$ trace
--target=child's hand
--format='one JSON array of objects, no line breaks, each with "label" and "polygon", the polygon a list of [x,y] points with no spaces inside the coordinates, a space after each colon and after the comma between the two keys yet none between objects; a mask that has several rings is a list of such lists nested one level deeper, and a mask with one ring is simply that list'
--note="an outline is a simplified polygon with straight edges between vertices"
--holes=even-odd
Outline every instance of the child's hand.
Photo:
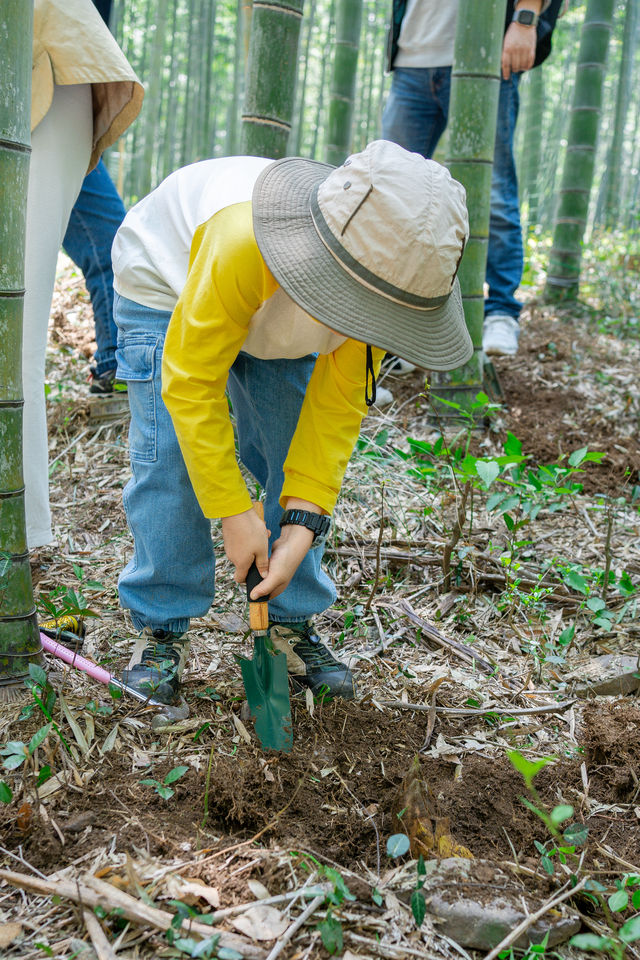
[{"label": "child's hand", "polygon": [[269,533],[264,522],[255,510],[252,508],[242,513],[222,518],[222,526],[224,545],[226,555],[235,568],[234,580],[238,583],[244,583],[249,569],[254,561],[262,578],[267,577],[269,570],[268,543]]},{"label": "child's hand", "polygon": [[287,525],[282,528],[281,537],[273,544],[267,575],[261,572],[265,579],[252,591],[250,599],[257,600],[267,595],[274,599],[285,590],[300,564],[313,542],[313,532],[301,526],[293,525]]}]

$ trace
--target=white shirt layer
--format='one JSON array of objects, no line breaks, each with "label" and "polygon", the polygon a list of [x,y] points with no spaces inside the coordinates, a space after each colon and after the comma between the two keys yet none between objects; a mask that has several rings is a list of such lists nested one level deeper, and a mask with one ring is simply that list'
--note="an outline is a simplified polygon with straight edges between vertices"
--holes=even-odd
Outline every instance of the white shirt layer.
[{"label": "white shirt layer", "polygon": [[394,67],[431,67],[452,66],[453,60],[455,35],[458,10],[458,0],[408,0],[405,16],[402,21],[398,44],[398,52],[394,62]]}]

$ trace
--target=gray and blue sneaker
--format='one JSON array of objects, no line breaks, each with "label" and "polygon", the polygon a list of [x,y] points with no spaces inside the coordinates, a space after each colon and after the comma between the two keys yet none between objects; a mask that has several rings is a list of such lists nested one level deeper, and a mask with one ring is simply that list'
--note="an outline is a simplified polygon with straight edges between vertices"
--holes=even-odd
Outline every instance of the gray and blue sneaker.
[{"label": "gray and blue sneaker", "polygon": [[312,621],[285,623],[271,622],[270,627],[270,636],[275,652],[285,652],[289,675],[298,687],[309,687],[315,696],[340,697],[349,701],[355,697],[356,690],[353,676],[349,668],[335,658],[314,630]]},{"label": "gray and blue sneaker", "polygon": [[180,702],[180,682],[189,649],[189,641],[181,635],[160,629],[153,630],[146,626],[137,640],[127,669],[122,672],[122,682],[150,698],[167,705],[173,705]]}]

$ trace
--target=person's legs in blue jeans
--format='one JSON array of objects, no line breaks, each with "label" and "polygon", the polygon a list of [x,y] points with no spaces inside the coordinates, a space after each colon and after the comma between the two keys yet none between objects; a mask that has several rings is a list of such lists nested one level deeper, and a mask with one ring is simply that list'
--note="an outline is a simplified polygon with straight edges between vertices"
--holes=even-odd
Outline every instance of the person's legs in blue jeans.
[{"label": "person's legs in blue jeans", "polygon": [[408,150],[419,153],[427,159],[431,158],[447,123],[449,102],[451,67],[431,68],[395,68],[392,74],[392,87],[382,115],[382,137],[396,143]]},{"label": "person's legs in blue jeans", "polygon": [[[283,511],[279,503],[284,478],[283,467],[298,420],[307,385],[315,363],[313,355],[297,359],[261,360],[240,352],[230,372],[228,388],[236,421],[240,459],[265,490],[265,522],[271,533],[271,545],[280,535],[279,521]],[[270,620],[282,622],[302,622],[323,611],[333,603],[336,597],[335,587],[321,567],[325,541],[318,539],[302,561],[286,590],[269,603]]]},{"label": "person's legs in blue jeans", "polygon": [[188,629],[190,618],[205,615],[214,597],[214,557],[209,520],[205,518],[193,492],[170,416],[161,397],[161,363],[165,334],[171,314],[140,305],[115,294],[115,314],[118,326],[118,376],[127,382],[131,417],[129,441],[132,476],[124,490],[123,500],[129,526],[134,538],[134,554],[119,577],[120,605],[129,610],[133,624],[139,631],[145,627],[180,633]]},{"label": "person's legs in blue jeans", "polygon": [[63,241],[64,250],[83,272],[93,308],[97,348],[94,360],[96,378],[115,370],[116,365],[115,358],[117,331],[113,315],[113,275],[111,259],[111,249],[115,235],[125,215],[124,205],[102,160],[85,179],[80,193],[72,211]]},{"label": "person's legs in blue jeans", "polygon": [[[161,397],[161,356],[170,313],[139,305],[116,294],[115,311],[118,327],[118,376],[127,382],[131,414],[129,441],[132,475],[122,496],[129,525],[134,538],[134,555],[119,578],[120,600],[138,630],[146,626],[178,633],[187,631],[190,618],[204,615],[213,601],[215,564],[209,520],[205,518],[192,489],[170,417]],[[313,357],[290,360],[259,360],[241,352],[229,373],[229,391],[238,428],[240,457],[266,491],[265,519],[275,541],[278,537],[282,510],[278,502],[283,480],[282,469],[297,422],[306,387],[315,361]],[[335,588],[321,568],[323,544],[319,542],[307,554],[286,591],[269,606],[274,620],[302,621],[326,609],[336,598]]]},{"label": "person's legs in blue jeans", "polygon": [[[265,520],[271,532],[271,545],[280,535],[279,521],[282,515],[279,499],[283,482],[283,467],[297,423],[307,384],[315,362],[313,355],[297,359],[262,360],[240,353],[230,372],[228,387],[236,420],[240,458],[266,491]],[[300,687],[310,687],[315,696],[327,694],[351,699],[355,696],[355,684],[350,668],[335,658],[317,634],[309,618],[329,607],[336,597],[335,587],[321,567],[325,541],[318,539],[305,556],[285,591],[269,603],[270,635],[274,649],[286,655],[289,673]]]},{"label": "person's legs in blue jeans", "polygon": [[501,80],[491,194],[490,223],[486,279],[489,289],[489,295],[485,302],[485,317],[494,314],[503,314],[517,321],[520,313],[521,303],[514,297],[523,273],[523,250],[516,169],[513,151],[514,134],[518,115],[519,100],[518,83],[520,74],[512,74],[509,80]]}]

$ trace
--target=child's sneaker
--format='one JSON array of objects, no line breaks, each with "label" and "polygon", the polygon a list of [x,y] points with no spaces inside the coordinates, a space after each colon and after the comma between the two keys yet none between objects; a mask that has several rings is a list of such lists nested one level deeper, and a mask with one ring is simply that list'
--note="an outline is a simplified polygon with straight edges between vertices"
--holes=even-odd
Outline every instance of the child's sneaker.
[{"label": "child's sneaker", "polygon": [[351,672],[347,666],[334,658],[315,632],[311,621],[296,623],[271,623],[270,628],[270,636],[275,650],[286,654],[288,672],[297,685],[309,687],[315,695],[337,696],[349,700],[355,697],[355,683]]},{"label": "child's sneaker", "polygon": [[90,368],[91,382],[89,392],[93,394],[106,395],[110,395],[116,393],[127,393],[127,382],[117,378],[115,368],[104,373],[99,376],[95,367]]},{"label": "child's sneaker", "polygon": [[381,366],[381,374],[389,374],[395,376],[406,376],[413,372],[417,369],[415,365],[405,360],[390,353],[386,353]]},{"label": "child's sneaker", "polygon": [[136,643],[128,668],[121,673],[123,682],[146,696],[167,705],[172,705],[180,701],[180,682],[189,648],[189,641],[178,634],[160,629],[152,630],[146,626]]},{"label": "child's sneaker", "polygon": [[518,342],[520,329],[518,321],[510,315],[497,313],[485,316],[483,328],[483,350],[486,355],[500,355],[511,356],[516,354],[518,350]]}]

